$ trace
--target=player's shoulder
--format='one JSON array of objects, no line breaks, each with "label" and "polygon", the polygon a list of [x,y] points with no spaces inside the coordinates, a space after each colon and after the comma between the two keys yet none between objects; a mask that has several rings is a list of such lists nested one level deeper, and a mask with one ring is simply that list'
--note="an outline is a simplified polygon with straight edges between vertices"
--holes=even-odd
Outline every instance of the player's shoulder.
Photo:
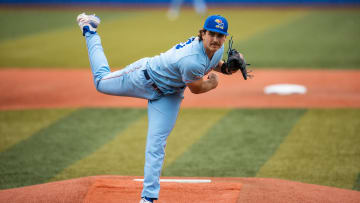
[{"label": "player's shoulder", "polygon": [[173,47],[163,55],[170,64],[177,64],[174,66],[180,68],[189,67],[199,68],[203,67],[206,62],[206,58],[203,56],[201,47],[202,43],[199,41],[197,37],[190,37],[187,41],[179,43]]},{"label": "player's shoulder", "polygon": [[198,37],[190,37],[187,42],[178,44],[175,48],[177,49],[177,54],[182,58],[194,58],[198,60],[200,60],[205,57],[203,52],[202,45],[201,41],[199,41]]},{"label": "player's shoulder", "polygon": [[197,40],[198,41],[197,37],[193,37],[193,36],[189,38],[184,42],[181,42],[175,45],[175,49],[180,50],[186,49],[187,48],[192,45],[196,44]]},{"label": "player's shoulder", "polygon": [[199,41],[198,37],[190,37],[187,41],[178,43],[178,44],[174,46],[174,48],[178,54],[188,55],[197,54],[200,50],[200,46],[201,42]]}]

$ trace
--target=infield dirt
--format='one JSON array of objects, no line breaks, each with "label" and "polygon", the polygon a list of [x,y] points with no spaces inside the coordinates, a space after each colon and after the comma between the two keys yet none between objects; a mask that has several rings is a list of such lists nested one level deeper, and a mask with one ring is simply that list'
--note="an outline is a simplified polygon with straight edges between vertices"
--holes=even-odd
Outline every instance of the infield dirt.
[{"label": "infield dirt", "polygon": [[[254,71],[255,78],[244,81],[239,73],[230,77],[219,74],[220,81],[217,88],[208,93],[196,95],[190,93],[188,89],[185,92],[185,98],[181,107],[218,108],[332,108],[360,107],[360,71],[354,70],[283,70],[279,69],[273,70],[267,70],[263,69]],[[146,107],[147,100],[125,97],[120,97],[105,95],[97,92],[92,81],[92,77],[90,71],[81,69],[77,70],[72,70],[18,69],[4,69],[0,71],[0,90],[2,93],[0,103],[0,109],[20,109],[43,108],[88,107]],[[283,83],[304,85],[307,89],[307,93],[282,96],[278,95],[266,95],[263,90],[267,85],[278,84],[285,84]]]}]

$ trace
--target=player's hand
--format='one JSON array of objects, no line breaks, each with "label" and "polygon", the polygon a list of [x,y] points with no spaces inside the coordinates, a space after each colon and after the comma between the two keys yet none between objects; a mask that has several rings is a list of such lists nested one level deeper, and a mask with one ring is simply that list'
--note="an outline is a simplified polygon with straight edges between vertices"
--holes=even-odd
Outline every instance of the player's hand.
[{"label": "player's hand", "polygon": [[218,83],[218,79],[219,81],[218,76],[218,75],[212,72],[210,74],[209,72],[208,78],[209,82],[211,82],[215,89],[216,86],[217,88]]}]

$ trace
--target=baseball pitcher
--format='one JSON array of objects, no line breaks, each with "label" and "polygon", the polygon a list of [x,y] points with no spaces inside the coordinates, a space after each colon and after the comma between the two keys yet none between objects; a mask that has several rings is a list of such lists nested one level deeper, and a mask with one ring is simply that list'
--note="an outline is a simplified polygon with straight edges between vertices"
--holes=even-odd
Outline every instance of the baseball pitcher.
[{"label": "baseball pitcher", "polygon": [[243,56],[230,46],[228,53],[228,60],[223,62],[224,43],[228,34],[228,22],[224,17],[217,15],[209,16],[206,20],[203,27],[199,32],[198,36],[189,38],[186,42],[177,44],[167,51],[156,56],[141,59],[118,71],[111,72],[110,68],[103,50],[100,38],[96,31],[101,19],[94,15],[87,15],[83,13],[76,18],[87,44],[88,53],[95,86],[98,91],[107,94],[119,96],[125,96],[141,98],[148,100],[148,129],[145,155],[144,176],[144,180],[140,203],[152,202],[158,199],[160,188],[160,175],[164,159],[166,142],[167,138],[174,127],[182,100],[185,88],[188,87],[192,93],[198,94],[207,92],[217,87],[218,83],[218,76],[212,70],[225,74],[232,74],[239,70],[243,73],[244,79],[247,79],[246,63]]}]

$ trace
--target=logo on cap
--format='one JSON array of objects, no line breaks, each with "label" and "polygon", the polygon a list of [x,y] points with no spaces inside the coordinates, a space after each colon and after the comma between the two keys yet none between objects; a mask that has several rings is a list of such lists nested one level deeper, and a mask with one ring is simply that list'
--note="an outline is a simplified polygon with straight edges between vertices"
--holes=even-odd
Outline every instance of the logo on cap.
[{"label": "logo on cap", "polygon": [[215,19],[215,21],[217,24],[215,27],[217,28],[224,29],[224,24],[221,19]]},{"label": "logo on cap", "polygon": [[206,20],[203,27],[204,29],[209,31],[216,32],[226,35],[228,35],[227,31],[228,29],[228,24],[227,20],[223,17],[219,15],[211,15],[213,16],[209,16]]}]

